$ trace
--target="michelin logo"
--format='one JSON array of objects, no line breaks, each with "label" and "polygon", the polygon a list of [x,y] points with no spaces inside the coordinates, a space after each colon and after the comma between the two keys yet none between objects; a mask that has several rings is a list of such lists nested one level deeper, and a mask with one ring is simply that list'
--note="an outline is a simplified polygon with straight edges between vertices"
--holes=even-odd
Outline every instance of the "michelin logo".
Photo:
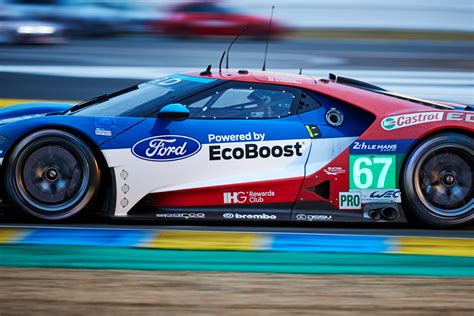
[{"label": "michelin logo", "polygon": [[96,128],[95,131],[95,135],[99,136],[103,136],[110,137],[112,136],[112,131],[110,130],[105,129],[101,128]]}]

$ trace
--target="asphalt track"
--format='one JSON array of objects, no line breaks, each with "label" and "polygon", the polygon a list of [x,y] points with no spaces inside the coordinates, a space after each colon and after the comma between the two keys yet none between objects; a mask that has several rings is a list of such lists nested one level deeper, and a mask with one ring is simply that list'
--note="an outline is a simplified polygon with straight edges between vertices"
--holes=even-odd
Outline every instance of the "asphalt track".
[{"label": "asphalt track", "polygon": [[[228,45],[228,40],[182,40],[159,38],[128,37],[109,39],[77,40],[66,46],[0,46],[0,98],[62,100],[79,100],[115,90],[161,75],[168,70],[202,69],[208,64],[217,65],[222,51]],[[327,71],[362,74],[364,80],[379,81],[402,92],[414,91],[414,95],[424,97],[432,95],[437,99],[474,104],[474,42],[423,41],[299,40],[271,41],[268,63],[269,69],[297,70],[302,67],[304,73],[322,73]],[[442,230],[420,229],[407,225],[396,226],[390,225],[385,226],[323,225],[318,226],[289,224],[280,226],[254,223],[222,226],[218,224],[198,223],[200,225],[175,223],[170,225],[151,223],[111,223],[102,221],[97,225],[87,221],[66,224],[70,227],[139,229],[154,228],[172,230],[272,232],[400,236],[425,236],[474,238],[474,231],[470,228],[459,230]],[[256,41],[242,40],[237,43],[231,53],[231,67],[250,69],[260,67],[263,55],[263,44]],[[1,226],[24,227],[23,223],[8,221]],[[52,224],[47,227],[61,227],[65,224]]]}]

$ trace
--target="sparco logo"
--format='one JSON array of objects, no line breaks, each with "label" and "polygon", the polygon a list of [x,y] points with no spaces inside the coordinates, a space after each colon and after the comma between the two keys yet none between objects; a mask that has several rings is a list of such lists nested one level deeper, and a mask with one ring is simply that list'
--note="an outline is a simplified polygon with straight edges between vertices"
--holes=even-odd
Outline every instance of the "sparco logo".
[{"label": "sparco logo", "polygon": [[226,219],[233,219],[262,220],[276,220],[278,216],[274,215],[268,215],[264,213],[260,214],[249,214],[231,213],[226,213],[222,216]]},{"label": "sparco logo", "polygon": [[381,121],[381,125],[383,129],[388,130],[393,130],[409,126],[431,122],[442,121],[444,113],[442,112],[424,112],[422,113],[417,113],[407,114],[389,117],[385,118]]},{"label": "sparco logo", "polygon": [[207,216],[203,213],[159,213],[155,215],[158,218],[178,218],[183,219],[181,218],[188,219],[203,219]]},{"label": "sparco logo", "polygon": [[220,160],[243,159],[266,158],[274,157],[273,158],[298,156],[302,156],[302,145],[299,141],[292,145],[286,145],[282,146],[278,145],[272,146],[260,146],[256,144],[247,144],[242,147],[224,148],[220,145],[213,145],[209,146],[209,159],[212,161]]},{"label": "sparco logo", "polygon": [[183,159],[191,156],[200,151],[201,145],[198,141],[190,137],[175,135],[166,135],[162,136],[158,136],[147,138],[136,143],[132,148],[132,153],[138,158],[151,161],[173,161]]}]

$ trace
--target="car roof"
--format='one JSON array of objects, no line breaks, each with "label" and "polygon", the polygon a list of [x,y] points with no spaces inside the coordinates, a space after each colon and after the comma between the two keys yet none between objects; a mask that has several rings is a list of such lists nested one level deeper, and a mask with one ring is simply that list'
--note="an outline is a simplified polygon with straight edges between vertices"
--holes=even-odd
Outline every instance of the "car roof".
[{"label": "car roof", "polygon": [[[233,81],[250,82],[291,86],[303,89],[307,89],[334,97],[372,112],[380,112],[391,113],[411,110],[420,111],[429,109],[428,105],[432,108],[444,108],[437,102],[432,102],[415,98],[404,96],[388,91],[376,86],[353,79],[343,77],[345,81],[338,81],[336,76],[331,74],[329,79],[316,78],[309,76],[297,74],[266,71],[228,70],[227,69],[220,72],[217,70],[213,70],[209,73],[205,72],[199,73],[189,73],[186,75]],[[348,79],[350,84],[346,84]],[[381,109],[380,104],[384,105]]]},{"label": "car roof", "polygon": [[228,69],[220,71],[218,70],[214,70],[210,73],[189,73],[186,75],[194,76],[218,79],[222,80],[250,82],[296,86],[302,88],[309,88],[316,85],[317,78],[309,76],[296,74],[267,71],[251,71],[242,69],[240,70]]}]

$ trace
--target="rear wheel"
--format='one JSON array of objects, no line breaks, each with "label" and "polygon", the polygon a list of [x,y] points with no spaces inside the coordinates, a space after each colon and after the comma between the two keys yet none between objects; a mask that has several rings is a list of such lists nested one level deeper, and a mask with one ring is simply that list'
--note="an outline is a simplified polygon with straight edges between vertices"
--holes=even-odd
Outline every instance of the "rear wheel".
[{"label": "rear wheel", "polygon": [[10,198],[15,205],[36,218],[48,220],[57,220],[69,218],[86,208],[93,198],[100,185],[100,172],[97,161],[89,147],[79,138],[69,133],[56,130],[44,130],[36,132],[20,141],[9,157],[6,168],[5,177],[5,187]]},{"label": "rear wheel", "polygon": [[474,138],[465,135],[454,133],[444,133],[431,138],[418,145],[408,159],[403,175],[403,186],[406,203],[412,214],[424,223],[439,227],[450,227],[470,223],[474,218],[474,199],[473,195],[474,181]]}]

